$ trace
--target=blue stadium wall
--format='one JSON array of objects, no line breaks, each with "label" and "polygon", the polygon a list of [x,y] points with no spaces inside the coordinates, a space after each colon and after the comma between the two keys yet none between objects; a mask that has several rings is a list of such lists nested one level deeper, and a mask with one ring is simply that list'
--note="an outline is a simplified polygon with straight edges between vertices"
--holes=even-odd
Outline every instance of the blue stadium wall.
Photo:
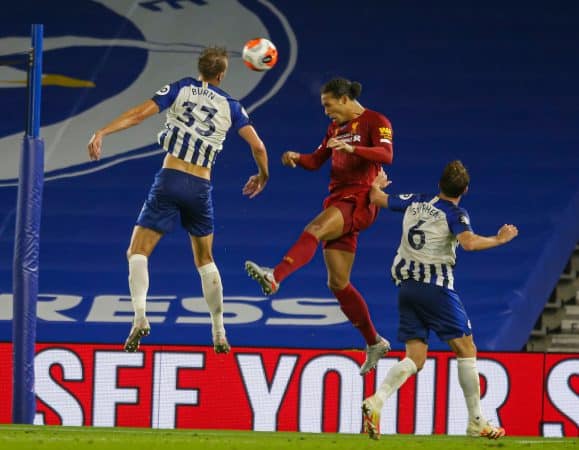
[{"label": "blue stadium wall", "polygon": [[[3,5],[5,21],[0,29],[0,92],[3,112],[0,133],[0,341],[11,340],[11,274],[18,160],[25,115],[25,71],[19,53],[29,48],[30,23],[45,23],[45,42],[42,120],[46,151],[46,176],[41,235],[41,261],[38,342],[123,343],[131,322],[125,253],[136,216],[163,157],[154,140],[163,118],[158,116],[137,128],[105,140],[103,161],[89,163],[85,147],[93,131],[120,113],[151,96],[162,84],[193,74],[196,55],[204,45],[225,44],[232,52],[230,72],[222,87],[244,102],[270,154],[271,179],[264,193],[251,201],[242,196],[241,188],[254,169],[249,150],[237,136],[230,135],[213,173],[216,233],[214,255],[224,280],[226,323],[232,345],[342,349],[363,347],[363,340],[342,315],[326,287],[326,274],[320,250],[310,264],[287,280],[277,296],[266,299],[242,270],[245,258],[273,266],[319,210],[327,189],[328,166],[315,173],[281,167],[280,156],[287,149],[308,153],[318,146],[328,123],[319,102],[319,86],[337,74],[363,83],[361,104],[387,114],[394,127],[394,163],[386,169],[393,182],[390,192],[435,192],[440,171],[447,161],[460,158],[471,171],[472,187],[463,202],[476,232],[491,236],[504,222],[518,225],[521,235],[509,245],[482,253],[459,252],[456,285],[470,316],[480,350],[521,350],[579,236],[579,114],[577,5],[573,2],[436,2],[410,5],[406,2],[303,2],[254,0],[228,1],[42,1],[24,0]],[[148,343],[210,345],[209,319],[202,302],[200,284],[185,231],[177,230],[164,238],[150,260],[150,314],[153,330]],[[352,281],[365,296],[379,332],[396,343],[397,329],[396,291],[387,274],[400,238],[401,216],[383,211],[375,225],[361,236]],[[240,50],[245,39],[267,35],[279,46],[280,63],[264,75],[250,72],[241,63]],[[446,349],[445,344],[433,338],[431,348]]]}]

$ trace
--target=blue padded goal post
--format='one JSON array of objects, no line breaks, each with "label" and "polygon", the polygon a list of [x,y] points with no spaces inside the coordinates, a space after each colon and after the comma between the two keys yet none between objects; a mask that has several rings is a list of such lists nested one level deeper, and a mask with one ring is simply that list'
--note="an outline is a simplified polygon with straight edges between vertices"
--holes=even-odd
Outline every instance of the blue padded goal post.
[{"label": "blue padded goal post", "polygon": [[36,411],[36,401],[34,387],[34,363],[36,332],[36,317],[39,271],[39,241],[44,174],[44,143],[40,136],[40,118],[42,73],[43,25],[35,24],[32,28],[32,46],[28,60],[26,133],[21,147],[21,156],[17,198],[13,264],[13,400],[12,423],[32,424]]}]

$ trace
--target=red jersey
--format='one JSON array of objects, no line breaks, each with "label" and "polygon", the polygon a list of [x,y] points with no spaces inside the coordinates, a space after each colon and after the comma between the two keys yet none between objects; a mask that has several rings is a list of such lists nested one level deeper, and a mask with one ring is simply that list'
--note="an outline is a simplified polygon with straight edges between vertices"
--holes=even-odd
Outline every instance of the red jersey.
[{"label": "red jersey", "polygon": [[[316,170],[331,156],[331,170],[329,188],[330,193],[351,193],[369,190],[373,181],[379,172],[382,164],[391,164],[393,158],[392,129],[390,122],[384,115],[366,108],[360,116],[344,124],[338,124],[332,121],[320,146],[312,154],[302,154],[298,162],[301,167],[310,170]],[[354,146],[354,153],[347,153],[327,147],[327,141],[333,137]]]}]

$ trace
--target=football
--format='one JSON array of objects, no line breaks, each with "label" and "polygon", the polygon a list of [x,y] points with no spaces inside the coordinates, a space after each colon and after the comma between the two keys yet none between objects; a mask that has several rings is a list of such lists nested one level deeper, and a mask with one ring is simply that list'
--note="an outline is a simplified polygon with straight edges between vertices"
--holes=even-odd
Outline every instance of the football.
[{"label": "football", "polygon": [[244,45],[242,53],[242,58],[246,66],[255,71],[267,71],[274,67],[278,58],[278,53],[274,44],[266,38],[256,38],[250,40]]}]

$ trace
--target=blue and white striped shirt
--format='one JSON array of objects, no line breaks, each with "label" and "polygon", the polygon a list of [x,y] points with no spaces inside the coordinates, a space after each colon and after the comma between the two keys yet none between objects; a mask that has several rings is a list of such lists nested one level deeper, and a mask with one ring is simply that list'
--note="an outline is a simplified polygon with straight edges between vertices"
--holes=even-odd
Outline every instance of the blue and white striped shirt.
[{"label": "blue and white striped shirt", "polygon": [[457,235],[465,231],[472,231],[468,214],[465,210],[446,200],[442,200],[438,196],[418,194],[407,194],[403,195],[390,195],[388,201],[388,208],[394,211],[404,212],[402,238],[391,271],[392,276],[397,285],[405,279],[413,279],[421,282],[435,284],[449,289],[454,290],[454,279],[453,270],[456,260]]},{"label": "blue and white striped shirt", "polygon": [[175,157],[199,166],[212,168],[217,154],[221,151],[228,131],[232,128],[237,130],[251,123],[248,116],[239,102],[231,97],[224,91],[210,84],[191,78],[185,78],[164,87],[157,91],[152,99],[159,107],[161,111],[167,109],[165,127],[158,133],[158,142],[160,146]]}]

